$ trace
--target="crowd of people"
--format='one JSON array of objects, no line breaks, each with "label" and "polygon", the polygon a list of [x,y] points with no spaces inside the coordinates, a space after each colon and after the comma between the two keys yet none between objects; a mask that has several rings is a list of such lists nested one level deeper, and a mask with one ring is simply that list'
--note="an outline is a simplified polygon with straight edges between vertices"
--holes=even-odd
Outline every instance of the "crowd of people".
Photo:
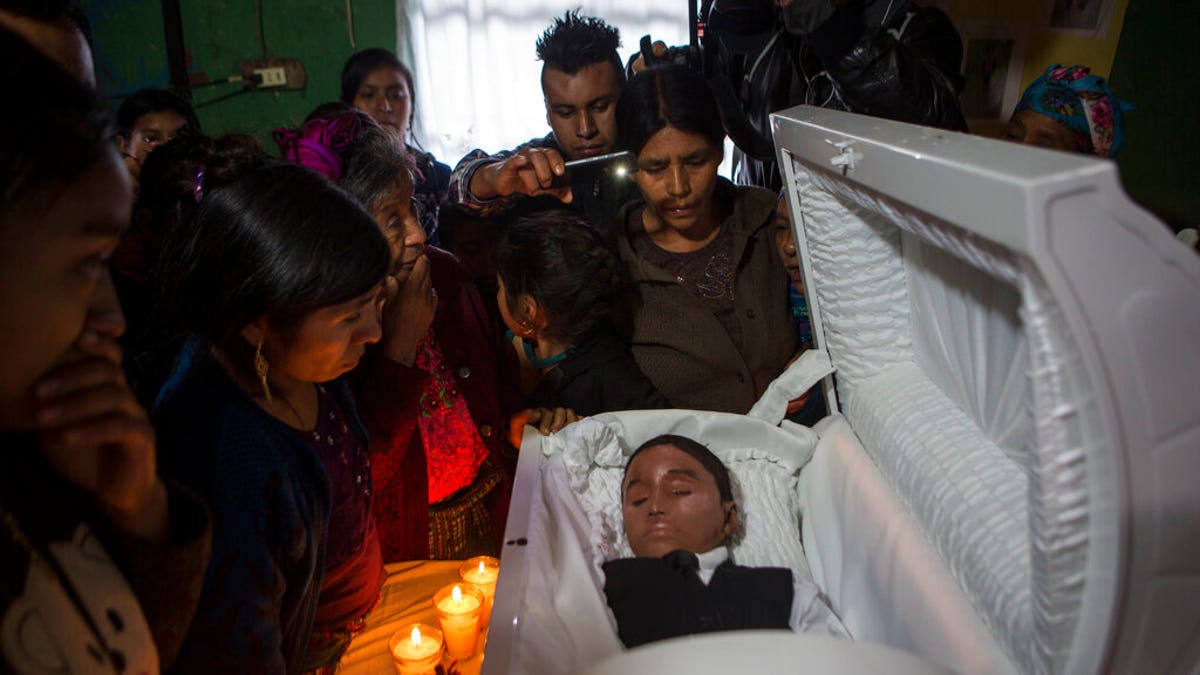
[{"label": "crowd of people", "polygon": [[[767,111],[804,101],[953,129],[965,129],[957,104],[961,42],[943,13],[922,3],[795,0],[783,4],[777,53],[757,62],[795,69],[786,87],[740,94],[725,85],[745,65],[730,39],[720,67],[706,75],[687,65],[622,64],[619,33],[600,18],[566,12],[535,41],[550,133],[504,152],[472,151],[452,169],[423,149],[411,132],[416,86],[409,68],[384,48],[356,52],[343,67],[340,94],[296,127],[275,129],[270,151],[249,135],[206,136],[186,99],[164,90],[129,95],[111,121],[95,85],[86,23],[73,3],[5,3],[0,10],[0,72],[5,90],[23,92],[23,104],[4,106],[0,166],[0,430],[7,468],[1,473],[3,662],[10,671],[155,672],[312,672],[332,669],[379,599],[388,561],[460,558],[499,552],[521,435],[527,425],[551,434],[584,415],[627,409],[684,408],[744,413],[812,339],[789,217],[762,145]],[[1084,68],[1054,66],[1026,92],[1005,133],[1013,140],[1111,158],[1122,142],[1122,102]],[[565,163],[622,150],[632,153],[635,171],[572,182]],[[718,175],[727,134],[737,141],[753,185],[737,185]],[[719,547],[730,512],[725,496],[714,500],[716,525],[697,554]],[[629,467],[635,478],[664,446],[708,462],[680,439],[665,439]],[[816,390],[788,409],[801,422],[818,420],[825,408]],[[716,16],[713,30],[749,31],[743,16]],[[784,607],[770,609],[772,626],[797,618]]]}]

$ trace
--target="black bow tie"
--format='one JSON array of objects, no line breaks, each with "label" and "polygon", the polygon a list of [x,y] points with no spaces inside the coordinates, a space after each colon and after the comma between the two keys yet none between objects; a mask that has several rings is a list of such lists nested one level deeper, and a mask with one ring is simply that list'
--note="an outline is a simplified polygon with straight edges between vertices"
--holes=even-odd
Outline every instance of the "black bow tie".
[{"label": "black bow tie", "polygon": [[671,569],[684,573],[698,573],[699,569],[699,564],[698,557],[693,553],[686,550],[680,549],[671,552],[667,554],[662,558]]}]

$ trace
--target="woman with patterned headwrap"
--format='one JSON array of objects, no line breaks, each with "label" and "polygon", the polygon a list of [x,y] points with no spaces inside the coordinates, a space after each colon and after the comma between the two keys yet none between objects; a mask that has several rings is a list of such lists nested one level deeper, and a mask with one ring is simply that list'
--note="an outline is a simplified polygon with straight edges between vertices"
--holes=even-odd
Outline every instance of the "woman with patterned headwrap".
[{"label": "woman with patterned headwrap", "polygon": [[1005,138],[1022,143],[1110,158],[1115,156],[1124,139],[1123,112],[1134,108],[1131,104],[1115,97],[1105,79],[1091,74],[1087,67],[1052,65],[1024,91],[1005,130]]}]

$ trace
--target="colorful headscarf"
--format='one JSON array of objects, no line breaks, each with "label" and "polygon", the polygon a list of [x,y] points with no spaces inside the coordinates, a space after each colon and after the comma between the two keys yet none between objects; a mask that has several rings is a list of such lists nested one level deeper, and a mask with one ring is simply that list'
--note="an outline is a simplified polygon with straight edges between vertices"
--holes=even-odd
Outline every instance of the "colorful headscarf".
[{"label": "colorful headscarf", "polygon": [[347,111],[329,119],[321,118],[309,120],[300,129],[280,128],[274,130],[273,135],[283,158],[289,161],[313,169],[335,183],[341,178],[343,170],[341,154],[353,145],[359,134],[361,122],[358,111]]},{"label": "colorful headscarf", "polygon": [[1087,67],[1077,66],[1064,67],[1056,64],[1051,66],[1025,90],[1014,111],[1030,110],[1050,117],[1074,133],[1081,149],[1085,152],[1101,157],[1115,157],[1124,139],[1123,112],[1134,108],[1131,104],[1114,96],[1105,79],[1092,75]]}]

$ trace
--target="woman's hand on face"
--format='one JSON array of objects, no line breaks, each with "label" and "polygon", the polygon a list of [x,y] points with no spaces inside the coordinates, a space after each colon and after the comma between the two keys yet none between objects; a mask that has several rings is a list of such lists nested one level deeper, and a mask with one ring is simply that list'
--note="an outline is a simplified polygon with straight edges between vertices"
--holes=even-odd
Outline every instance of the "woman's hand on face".
[{"label": "woman's hand on face", "polygon": [[47,460],[65,479],[92,495],[115,526],[128,534],[156,541],[164,540],[168,533],[167,490],[156,472],[155,435],[147,414],[128,385],[120,365],[121,351],[114,338],[88,325],[75,345],[79,357],[50,371],[34,387],[36,406],[35,421],[41,433],[43,451]]},{"label": "woman's hand on face", "polygon": [[417,348],[431,326],[437,307],[437,296],[432,284],[429,260],[424,254],[416,260],[410,273],[403,283],[390,276],[386,279],[387,293],[381,309],[384,353],[390,359],[406,366],[413,366]]}]

